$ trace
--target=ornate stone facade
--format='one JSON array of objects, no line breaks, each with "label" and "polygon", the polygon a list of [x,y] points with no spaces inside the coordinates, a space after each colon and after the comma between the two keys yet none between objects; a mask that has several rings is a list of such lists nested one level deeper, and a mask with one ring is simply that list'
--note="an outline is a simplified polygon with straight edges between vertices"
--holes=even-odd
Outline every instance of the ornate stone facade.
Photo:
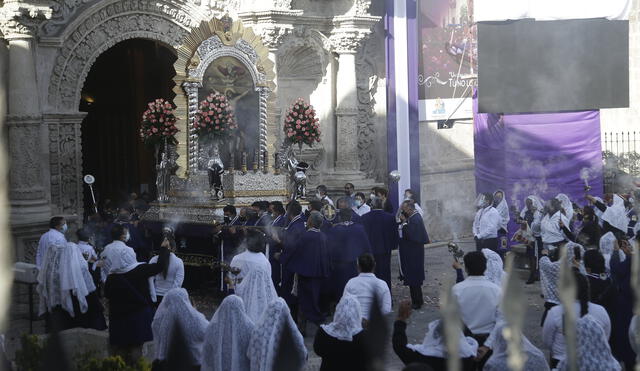
[{"label": "ornate stone facade", "polygon": [[[45,2],[38,0],[0,1],[0,37],[9,40],[10,69],[23,66],[18,78],[14,69],[9,71],[9,83],[23,88],[10,91],[7,121],[12,170],[10,180],[12,205],[39,205],[37,223],[44,229],[43,222],[52,214],[77,214],[80,220],[83,212],[82,154],[81,125],[84,115],[78,111],[83,84],[93,64],[101,54],[121,41],[136,38],[156,40],[176,50],[190,32],[204,21],[227,14],[242,21],[268,49],[268,57],[275,65],[275,87],[268,89],[260,86],[260,119],[267,124],[260,128],[260,147],[275,153],[281,142],[282,113],[297,96],[305,96],[316,108],[323,128],[323,140],[320,146],[304,149],[300,157],[311,165],[308,173],[310,185],[334,179],[336,183],[344,181],[335,175],[336,166],[349,167],[349,176],[358,176],[364,186],[374,182],[380,151],[374,139],[386,134],[376,126],[382,103],[373,98],[381,75],[378,64],[384,61],[384,50],[368,44],[371,38],[372,26],[380,22],[380,17],[370,15],[371,0],[327,0],[321,4],[314,0],[60,0]],[[258,57],[249,39],[234,45],[253,64]],[[18,244],[23,258],[35,236],[22,233]],[[353,75],[346,84],[335,77],[341,69],[344,75]],[[339,101],[342,91],[349,91],[348,103]],[[259,72],[255,81],[262,81]],[[28,69],[35,65],[35,72]]]}]

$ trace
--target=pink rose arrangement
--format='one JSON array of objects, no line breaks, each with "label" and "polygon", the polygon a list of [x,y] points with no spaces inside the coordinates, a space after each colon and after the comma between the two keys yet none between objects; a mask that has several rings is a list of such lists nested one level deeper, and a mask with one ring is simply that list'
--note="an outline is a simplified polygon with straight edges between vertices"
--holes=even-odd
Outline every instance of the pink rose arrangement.
[{"label": "pink rose arrangement", "polygon": [[198,111],[196,112],[193,124],[195,130],[199,137],[225,137],[231,134],[237,127],[236,121],[228,100],[224,95],[212,93],[204,100],[199,103]]},{"label": "pink rose arrangement", "polygon": [[147,110],[143,113],[142,120],[139,131],[140,137],[143,142],[148,145],[154,145],[162,143],[165,139],[170,144],[176,144],[175,134],[179,131],[176,125],[176,118],[173,112],[174,108],[171,103],[160,98],[148,103]]},{"label": "pink rose arrangement", "polygon": [[284,122],[284,126],[285,140],[293,144],[297,144],[301,146],[305,143],[311,147],[315,142],[320,142],[320,136],[321,132],[319,128],[319,119],[315,118],[316,113],[312,106],[306,103],[304,99],[298,98],[289,109],[286,114]]}]

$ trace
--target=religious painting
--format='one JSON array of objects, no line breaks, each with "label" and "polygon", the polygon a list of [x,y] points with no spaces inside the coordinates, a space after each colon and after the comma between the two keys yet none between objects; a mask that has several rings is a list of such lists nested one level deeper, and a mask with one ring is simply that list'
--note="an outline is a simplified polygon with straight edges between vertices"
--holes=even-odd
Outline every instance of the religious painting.
[{"label": "religious painting", "polygon": [[419,0],[419,63],[418,72],[420,117],[421,121],[431,121],[453,119],[467,119],[472,117],[472,103],[471,96],[474,88],[477,84],[477,56],[476,27],[473,21],[473,0]]},{"label": "religious painting", "polygon": [[251,167],[259,142],[259,127],[260,123],[259,106],[259,94],[255,90],[254,84],[251,73],[245,65],[235,57],[224,56],[214,60],[206,69],[203,77],[202,86],[198,93],[200,101],[205,99],[209,94],[214,93],[224,94],[229,101],[237,121],[238,127],[234,135],[220,145],[220,154],[225,165],[229,166],[232,156],[234,161],[234,167],[239,169],[242,153],[246,153],[248,166]]}]

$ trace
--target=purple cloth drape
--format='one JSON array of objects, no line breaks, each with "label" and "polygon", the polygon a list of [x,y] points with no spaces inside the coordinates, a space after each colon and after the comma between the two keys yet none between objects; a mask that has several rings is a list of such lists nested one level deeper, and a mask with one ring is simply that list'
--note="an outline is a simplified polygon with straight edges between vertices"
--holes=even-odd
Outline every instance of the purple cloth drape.
[{"label": "purple cloth drape", "polygon": [[524,205],[524,200],[528,195],[535,194],[547,200],[559,193],[566,193],[573,202],[581,205],[586,203],[584,188],[585,184],[581,176],[582,169],[588,169],[589,175],[590,194],[600,196],[603,192],[603,169],[599,115],[599,111],[590,111],[536,114],[513,114],[505,115],[477,113],[477,98],[474,94],[474,132],[476,189],[478,193],[503,189],[510,207],[517,206],[519,211]]}]

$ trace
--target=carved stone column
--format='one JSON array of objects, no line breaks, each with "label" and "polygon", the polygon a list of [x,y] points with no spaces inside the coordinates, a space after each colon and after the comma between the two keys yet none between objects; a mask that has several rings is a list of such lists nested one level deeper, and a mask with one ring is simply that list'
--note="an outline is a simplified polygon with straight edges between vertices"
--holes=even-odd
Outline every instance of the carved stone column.
[{"label": "carved stone column", "polygon": [[42,124],[41,110],[38,97],[38,91],[33,51],[37,26],[50,12],[50,8],[33,6],[26,2],[7,2],[0,15],[2,29],[9,46],[8,113],[7,118],[10,165],[10,198],[12,223],[28,223],[46,220],[51,213],[47,195],[46,174],[47,166],[48,148],[46,139],[46,129]]},{"label": "carved stone column", "polygon": [[357,116],[358,110],[356,69],[355,56],[361,41],[366,36],[356,32],[335,34],[332,38],[336,51],[339,55],[338,63],[336,97],[337,138],[336,159],[335,168],[337,172],[359,172],[359,167],[357,141]]}]

